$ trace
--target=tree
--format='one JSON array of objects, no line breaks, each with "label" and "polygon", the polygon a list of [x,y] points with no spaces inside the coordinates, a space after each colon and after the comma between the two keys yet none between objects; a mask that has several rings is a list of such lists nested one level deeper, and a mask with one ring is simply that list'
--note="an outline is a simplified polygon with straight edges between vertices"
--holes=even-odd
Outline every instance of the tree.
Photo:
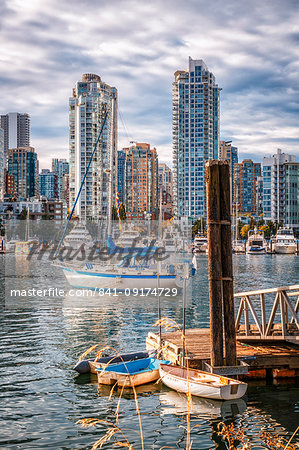
[{"label": "tree", "polygon": [[122,203],[120,203],[119,210],[119,216],[122,221],[125,221],[127,219],[125,205]]},{"label": "tree", "polygon": [[193,223],[192,228],[192,237],[194,237],[197,233],[201,232],[201,231],[205,233],[206,229],[206,224],[204,219],[202,218],[200,219],[198,219]]},{"label": "tree", "polygon": [[267,226],[269,231],[269,237],[274,234],[276,234],[277,227],[271,220],[267,222]]},{"label": "tree", "polygon": [[118,220],[118,215],[117,210],[115,205],[113,205],[112,208],[112,220],[116,220],[114,221]]},{"label": "tree", "polygon": [[257,224],[257,225],[260,230],[262,226],[265,225],[265,221],[262,217],[261,220],[260,218]]},{"label": "tree", "polygon": [[18,219],[22,220],[26,220],[27,218],[28,211],[27,208],[24,208],[20,214],[19,213]]},{"label": "tree", "polygon": [[245,223],[239,219],[238,222],[237,226],[238,230],[238,231],[237,235],[240,236],[241,230],[244,226],[245,224]]},{"label": "tree", "polygon": [[240,234],[243,239],[247,239],[248,237],[248,233],[250,229],[250,225],[243,225],[243,226],[240,231]]}]

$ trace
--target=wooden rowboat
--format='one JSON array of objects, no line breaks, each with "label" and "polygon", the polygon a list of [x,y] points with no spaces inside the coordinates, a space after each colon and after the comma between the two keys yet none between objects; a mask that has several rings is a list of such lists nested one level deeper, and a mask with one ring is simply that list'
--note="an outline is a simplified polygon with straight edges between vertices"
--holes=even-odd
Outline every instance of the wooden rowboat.
[{"label": "wooden rowboat", "polygon": [[147,358],[139,360],[116,364],[110,364],[106,367],[97,369],[98,381],[101,384],[115,385],[115,383],[126,388],[129,388],[153,382],[159,379],[159,366],[161,362],[165,366],[170,363],[167,361],[163,361],[153,358]]},{"label": "wooden rowboat", "polygon": [[150,352],[146,351],[141,352],[137,352],[118,355],[106,356],[100,358],[96,361],[92,359],[78,361],[74,367],[74,369],[80,374],[84,374],[91,373],[96,374],[97,369],[106,365],[110,362],[114,364],[124,362],[147,358],[150,356]]},{"label": "wooden rowboat", "polygon": [[163,383],[167,386],[179,392],[190,393],[193,395],[212,399],[225,400],[229,400],[241,398],[245,395],[247,388],[247,383],[210,373],[194,369],[187,369],[172,365],[160,364],[160,376]]}]

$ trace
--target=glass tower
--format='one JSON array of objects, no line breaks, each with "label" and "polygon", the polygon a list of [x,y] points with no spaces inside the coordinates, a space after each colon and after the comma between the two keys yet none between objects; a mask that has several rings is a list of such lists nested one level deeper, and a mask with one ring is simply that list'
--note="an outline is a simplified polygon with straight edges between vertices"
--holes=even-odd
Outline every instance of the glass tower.
[{"label": "glass tower", "polygon": [[99,76],[94,74],[84,74],[81,81],[77,82],[73,91],[73,95],[69,100],[69,145],[70,157],[69,161],[70,175],[70,208],[73,204],[80,188],[81,182],[87,168],[90,157],[99,135],[106,112],[108,114],[101,138],[98,143],[96,152],[86,178],[76,209],[75,214],[82,219],[101,219],[107,217],[109,185],[111,179],[113,192],[115,196],[117,179],[116,169],[117,165],[116,158],[117,123],[117,90],[103,82]]},{"label": "glass tower", "polygon": [[277,153],[272,156],[263,158],[263,211],[265,221],[282,222],[287,226],[294,228],[299,228],[299,193],[298,164],[295,155],[290,155],[282,152],[281,149],[277,149]]},{"label": "glass tower", "polygon": [[4,171],[5,167],[4,148],[4,132],[2,128],[0,128],[0,201],[3,201],[4,197],[5,189],[5,182]]},{"label": "glass tower", "polygon": [[219,135],[219,97],[220,89],[215,82],[215,78],[202,60],[194,60],[189,56],[189,71],[176,71],[173,86],[173,189],[174,214],[177,217],[188,216],[193,218],[206,217],[206,195],[205,162],[210,159],[218,159]]},{"label": "glass tower", "polygon": [[36,153],[34,147],[21,147],[8,150],[8,173],[14,177],[15,193],[17,199],[22,200],[30,199],[32,197],[37,197],[39,194],[39,165]]}]

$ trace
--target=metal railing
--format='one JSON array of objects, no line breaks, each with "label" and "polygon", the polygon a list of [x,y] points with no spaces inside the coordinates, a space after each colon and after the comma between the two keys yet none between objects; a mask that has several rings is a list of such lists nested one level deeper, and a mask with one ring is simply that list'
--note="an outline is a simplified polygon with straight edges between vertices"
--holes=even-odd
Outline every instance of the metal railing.
[{"label": "metal railing", "polygon": [[[235,325],[238,337],[244,337],[254,339],[281,339],[299,341],[299,319],[298,315],[299,305],[299,285],[289,286],[238,293],[234,294],[235,302],[240,302],[237,313]],[[291,300],[291,297],[298,297],[295,302]]]}]

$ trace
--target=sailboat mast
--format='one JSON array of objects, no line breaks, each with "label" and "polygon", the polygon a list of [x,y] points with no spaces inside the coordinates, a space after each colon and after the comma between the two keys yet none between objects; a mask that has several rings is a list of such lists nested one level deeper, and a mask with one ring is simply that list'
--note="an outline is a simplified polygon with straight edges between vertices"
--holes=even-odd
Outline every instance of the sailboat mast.
[{"label": "sailboat mast", "polygon": [[100,132],[97,139],[92,153],[89,160],[86,170],[82,179],[80,187],[74,203],[70,214],[68,218],[60,240],[57,247],[54,257],[54,260],[57,256],[59,251],[65,237],[66,233],[70,220],[71,220],[74,213],[75,209],[76,206],[85,182],[87,174],[88,174],[91,164],[103,131],[106,121],[108,114],[106,110],[103,120]]},{"label": "sailboat mast", "polygon": [[113,96],[111,104],[111,110],[110,133],[110,164],[108,174],[108,199],[107,206],[108,228],[108,236],[111,236],[112,232],[112,208],[113,186],[113,167],[115,152],[114,123],[115,100]]}]

